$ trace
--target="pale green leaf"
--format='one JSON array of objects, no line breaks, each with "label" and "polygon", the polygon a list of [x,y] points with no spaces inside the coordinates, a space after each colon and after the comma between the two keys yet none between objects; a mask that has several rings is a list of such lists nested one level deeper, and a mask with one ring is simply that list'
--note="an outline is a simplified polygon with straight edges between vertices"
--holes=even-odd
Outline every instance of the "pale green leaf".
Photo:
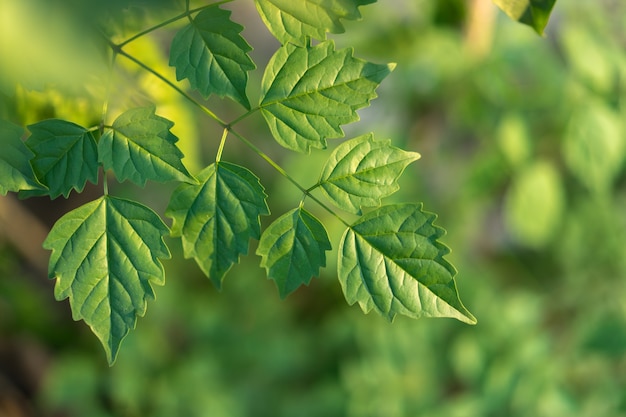
[{"label": "pale green leaf", "polygon": [[155,114],[155,106],[130,109],[119,116],[114,122],[111,129],[102,136],[98,144],[99,159],[105,169],[111,169],[119,181],[129,180],[143,187],[148,179],[160,182],[175,181],[191,181],[190,175],[181,160],[183,155],[176,145],[178,138],[169,131],[174,123]]},{"label": "pale green leaf", "polygon": [[221,288],[223,278],[233,264],[238,262],[240,254],[247,254],[250,238],[260,239],[260,225],[259,216],[269,214],[264,189],[255,175],[244,167],[225,162],[219,162],[209,166],[200,173],[198,184],[181,184],[173,193],[165,215],[173,219],[172,236],[182,237],[184,253],[186,258],[194,258],[202,270],[212,281],[217,288]]},{"label": "pale green leaf", "polygon": [[277,286],[281,297],[284,298],[303,284],[308,285],[312,277],[318,275],[320,267],[324,267],[326,263],[325,251],[330,250],[331,245],[324,227],[314,216],[301,207],[288,212],[277,219],[266,229],[261,237],[257,251],[258,255],[262,256],[261,266],[267,269],[268,277],[274,280]]},{"label": "pale green leaf", "polygon": [[[99,166],[97,154],[97,145],[92,133],[83,127],[67,121],[55,119],[49,119],[27,126],[31,133],[25,143],[36,154],[31,163],[38,180],[48,187],[48,195],[54,199],[61,195],[67,198],[72,189],[81,192],[88,181],[97,183]],[[35,190],[34,194],[42,194]]]},{"label": "pale green leaf", "polygon": [[443,229],[433,225],[436,215],[422,211],[422,204],[401,204],[381,207],[361,217],[344,234],[339,250],[338,275],[347,302],[351,305],[357,302],[366,313],[373,309],[392,321],[398,313],[414,318],[423,317],[451,317],[473,325],[477,321],[460,301],[454,278],[456,270],[444,257],[450,250],[438,240],[445,233]]},{"label": "pale green leaf", "polygon": [[538,34],[542,35],[547,24],[552,10],[556,0],[493,0],[495,4],[499,7],[511,18],[532,27]]},{"label": "pale green leaf", "polygon": [[21,190],[38,190],[43,188],[37,179],[29,162],[34,156],[21,139],[24,131],[21,127],[4,120],[0,120],[0,140],[2,144],[2,151],[0,154],[0,194],[5,195],[9,192],[17,192]]},{"label": "pale green leaf", "polygon": [[255,0],[256,7],[262,19],[275,37],[283,44],[291,43],[305,46],[308,37],[325,41],[327,32],[336,33],[343,33],[344,29],[341,19],[356,20],[362,18],[357,7],[375,2],[375,0]]},{"label": "pale green leaf", "polygon": [[262,96],[260,107],[274,137],[284,147],[301,152],[309,153],[310,148],[326,148],[326,138],[340,137],[344,134],[340,126],[359,120],[357,109],[367,106],[376,95],[375,90],[383,79],[393,70],[394,64],[378,65],[352,57],[352,49],[335,50],[333,41],[327,41],[313,47],[300,47],[290,44],[281,47],[268,63],[262,82]]},{"label": "pale green leaf", "polygon": [[206,98],[213,93],[222,97],[228,96],[249,109],[250,105],[246,93],[246,87],[248,79],[247,71],[253,70],[256,66],[247,54],[252,49],[240,34],[244,27],[230,20],[231,12],[214,5],[203,10],[187,25],[177,33],[172,42],[169,64],[176,67],[177,80],[188,79],[192,88],[197,90]]},{"label": "pale green leaf", "polygon": [[408,152],[392,146],[389,140],[376,141],[372,134],[367,134],[342,143],[332,152],[322,171],[320,185],[325,194],[339,207],[347,211],[360,214],[362,207],[372,207],[380,205],[381,198],[391,195],[399,189],[397,180],[407,166],[421,157],[416,152]]},{"label": "pale green leaf", "polygon": [[162,238],[170,231],[158,215],[148,208],[136,202],[110,197],[103,197],[69,212],[57,221],[44,243],[44,248],[52,250],[49,266],[49,276],[56,279],[54,293],[57,300],[69,298],[74,320],[84,320],[103,344],[110,364],[114,363],[121,341],[136,324],[137,317],[146,314],[147,299],[156,297],[151,284],[164,285],[164,269],[158,258],[170,258],[170,253]]}]

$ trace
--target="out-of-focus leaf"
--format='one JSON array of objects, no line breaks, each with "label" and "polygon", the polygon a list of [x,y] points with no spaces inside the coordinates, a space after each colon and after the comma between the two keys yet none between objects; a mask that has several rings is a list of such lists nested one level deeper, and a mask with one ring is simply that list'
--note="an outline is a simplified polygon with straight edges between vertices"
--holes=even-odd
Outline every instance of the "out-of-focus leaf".
[{"label": "out-of-focus leaf", "polygon": [[358,302],[364,312],[375,310],[391,321],[399,314],[414,318],[425,317],[452,317],[469,324],[475,324],[476,320],[460,301],[454,278],[456,270],[444,257],[450,250],[437,239],[444,235],[445,230],[433,225],[436,215],[422,211],[422,204],[401,204],[381,207],[361,217],[344,233],[339,250],[338,275],[345,297],[350,305]]},{"label": "out-of-focus leaf", "polygon": [[335,51],[333,41],[327,41],[313,47],[300,47],[290,44],[281,47],[268,63],[262,82],[262,96],[260,107],[274,137],[283,147],[308,154],[310,148],[326,148],[326,138],[344,136],[340,125],[351,123],[358,120],[357,109],[367,106],[370,100],[376,97],[375,90],[381,82],[394,68],[393,64],[383,65],[373,64],[353,57],[351,48]]},{"label": "out-of-focus leaf", "polygon": [[345,31],[340,19],[357,20],[362,17],[357,7],[373,3],[377,0],[255,0],[256,7],[262,19],[275,37],[283,44],[291,43],[304,46],[309,38],[320,40],[326,40],[326,32],[341,33]]},{"label": "out-of-focus leaf", "polygon": [[[34,171],[38,179],[48,188],[50,197],[54,199],[61,195],[67,198],[73,188],[81,193],[87,181],[97,183],[99,166],[96,141],[91,132],[78,125],[64,120],[50,119],[27,126],[31,133],[25,144],[34,152],[35,156],[31,162]],[[42,194],[39,192],[34,190],[34,194]]]},{"label": "out-of-focus leaf", "polygon": [[201,11],[190,23],[179,31],[173,39],[170,54],[170,65],[175,66],[178,81],[187,77],[192,88],[198,90],[206,98],[213,93],[222,97],[227,96],[249,109],[250,105],[246,93],[246,87],[248,79],[247,71],[253,70],[256,66],[247,54],[252,49],[240,34],[244,27],[230,20],[231,12],[214,5]]},{"label": "out-of-focus leaf", "polygon": [[337,206],[347,211],[361,214],[361,207],[371,207],[380,205],[381,198],[391,195],[399,189],[397,180],[407,166],[412,162],[420,158],[420,154],[413,152],[408,152],[392,146],[390,140],[375,141],[373,134],[367,134],[342,143],[333,151],[323,169],[320,182],[323,191]]},{"label": "out-of-focus leaf", "polygon": [[44,243],[44,247],[52,251],[49,266],[49,277],[57,279],[54,291],[55,297],[59,301],[69,297],[74,320],[84,320],[103,344],[110,365],[115,361],[121,341],[136,324],[137,317],[146,314],[147,299],[156,297],[151,284],[164,285],[164,269],[158,258],[170,258],[170,253],[162,238],[170,231],[158,215],[148,208],[136,202],[106,196],[71,211],[57,221]]},{"label": "out-of-focus leaf", "polygon": [[105,169],[111,169],[119,181],[129,179],[142,187],[147,180],[162,182],[173,181],[191,181],[190,175],[181,160],[183,155],[176,145],[178,138],[169,131],[174,123],[155,114],[155,106],[130,109],[123,113],[114,122],[112,128],[102,136],[98,144],[99,159]]},{"label": "out-of-focus leaf", "polygon": [[499,7],[511,18],[532,27],[538,34],[542,35],[547,24],[552,10],[556,0],[493,0],[495,4]]},{"label": "out-of-focus leaf", "polygon": [[559,174],[552,164],[546,161],[537,161],[520,172],[514,181],[507,195],[505,216],[507,226],[517,241],[533,248],[540,248],[547,244],[559,225],[563,214],[564,202],[564,195]]},{"label": "out-of-focus leaf", "polygon": [[21,127],[4,120],[0,120],[0,139],[3,149],[0,155],[0,194],[5,195],[9,192],[17,192],[21,190],[38,190],[42,188],[34,174],[33,170],[29,162],[34,156],[21,139],[24,131]]},{"label": "out-of-focus leaf", "polygon": [[531,147],[526,128],[523,118],[519,115],[515,114],[508,114],[501,122],[497,134],[497,141],[501,151],[509,164],[514,168],[518,168],[524,165],[530,157],[531,151]]},{"label": "out-of-focus leaf", "polygon": [[247,253],[250,238],[260,239],[260,225],[259,216],[269,214],[264,189],[255,175],[246,168],[226,162],[219,162],[209,166],[200,173],[198,184],[181,184],[173,193],[165,215],[173,219],[172,236],[181,236],[185,257],[194,258],[202,270],[212,281],[219,290],[225,275],[239,259],[239,255]]},{"label": "out-of-focus leaf", "polygon": [[319,274],[319,268],[325,266],[326,262],[325,251],[330,250],[331,245],[324,227],[314,216],[301,207],[288,212],[276,220],[266,229],[261,237],[257,251],[258,255],[262,256],[261,266],[267,269],[268,277],[274,280],[279,290],[280,296],[284,298],[303,284],[308,285],[312,277]]}]

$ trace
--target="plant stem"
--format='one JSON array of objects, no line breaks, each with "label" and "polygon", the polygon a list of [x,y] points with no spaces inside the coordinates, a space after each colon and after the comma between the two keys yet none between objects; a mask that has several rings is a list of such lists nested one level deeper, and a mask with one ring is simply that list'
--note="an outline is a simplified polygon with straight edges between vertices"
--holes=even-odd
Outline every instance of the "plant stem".
[{"label": "plant stem", "polygon": [[220,144],[217,153],[216,158],[216,162],[219,162],[221,159],[227,136],[228,136],[229,129],[228,128],[224,128]]},{"label": "plant stem", "polygon": [[260,110],[260,107],[256,107],[248,111],[231,122],[229,124],[230,128],[234,126],[241,121],[246,118],[253,114],[259,110]]},{"label": "plant stem", "polygon": [[305,196],[310,198],[325,210],[336,218],[347,227],[351,226],[333,210],[321,201],[302,186],[281,167],[266,154],[246,138],[230,128],[230,132],[267,162],[278,172],[287,179],[299,189],[302,191]]}]

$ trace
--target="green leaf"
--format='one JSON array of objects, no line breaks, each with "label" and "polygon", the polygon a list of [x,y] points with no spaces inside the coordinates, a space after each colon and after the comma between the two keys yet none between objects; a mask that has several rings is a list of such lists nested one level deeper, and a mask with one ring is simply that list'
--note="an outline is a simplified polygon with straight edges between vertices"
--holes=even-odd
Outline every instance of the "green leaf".
[{"label": "green leaf", "polygon": [[407,166],[412,162],[420,158],[420,154],[413,152],[408,152],[392,146],[390,140],[375,141],[372,134],[367,134],[342,143],[333,151],[323,169],[320,182],[323,192],[339,207],[350,212],[361,214],[361,207],[371,207],[380,205],[381,198],[391,195],[399,189],[397,180]]},{"label": "green leaf", "polygon": [[0,155],[0,194],[5,195],[9,192],[17,192],[21,190],[38,190],[42,188],[37,179],[29,162],[34,156],[21,139],[24,131],[21,127],[4,120],[0,120],[0,139],[2,142],[3,149]]},{"label": "green leaf", "polygon": [[209,166],[202,171],[199,177],[199,184],[181,184],[174,192],[166,212],[167,216],[173,219],[172,236],[181,237],[186,258],[194,258],[202,270],[212,281],[219,290],[225,275],[234,263],[238,262],[240,254],[247,254],[250,238],[260,239],[260,225],[259,216],[269,214],[264,189],[255,175],[244,167],[225,162],[219,162]]},{"label": "green leaf", "polygon": [[283,44],[291,43],[304,46],[308,38],[326,40],[326,32],[337,33],[344,33],[344,28],[340,19],[357,20],[361,18],[358,6],[373,3],[377,0],[255,0],[256,7],[262,19],[275,37]]},{"label": "green leaf", "polygon": [[410,317],[451,317],[473,325],[477,321],[460,301],[454,278],[457,270],[443,258],[450,250],[437,240],[446,232],[433,224],[436,215],[422,211],[422,204],[402,204],[381,207],[361,217],[345,232],[339,250],[338,275],[346,300],[351,305],[358,302],[365,314],[373,309],[392,321],[398,313]]},{"label": "green leaf", "polygon": [[71,211],[59,219],[44,242],[44,248],[52,250],[49,266],[49,276],[57,279],[54,291],[55,297],[59,301],[69,297],[74,320],[85,320],[104,346],[110,365],[115,361],[122,340],[135,325],[137,317],[146,314],[147,299],[156,297],[151,284],[164,285],[164,269],[158,258],[170,258],[170,253],[162,238],[170,232],[158,215],[148,208],[136,202],[106,196]]},{"label": "green leaf", "polygon": [[129,180],[141,186],[145,185],[147,180],[162,182],[173,181],[191,181],[191,176],[181,161],[183,155],[176,145],[178,138],[169,131],[174,123],[155,114],[155,106],[130,109],[119,116],[114,122],[111,130],[107,131],[101,138],[98,144],[99,158],[105,169],[111,169],[119,181]]},{"label": "green leaf", "polygon": [[493,0],[495,4],[499,7],[511,18],[532,27],[539,35],[543,35],[544,30],[548,22],[552,9],[557,0]]},{"label": "green leaf", "polygon": [[[52,199],[62,195],[67,198],[73,188],[80,193],[88,181],[97,183],[99,166],[98,162],[96,141],[91,132],[78,125],[64,120],[50,119],[28,126],[31,134],[25,143],[36,154],[31,163],[37,178],[49,189],[48,193]],[[42,194],[36,190],[33,194]]]},{"label": "green leaf", "polygon": [[172,42],[169,64],[176,67],[177,80],[188,79],[192,88],[198,90],[206,98],[213,93],[222,97],[228,96],[250,110],[250,104],[246,94],[246,87],[248,79],[247,71],[255,69],[255,65],[247,54],[253,48],[238,34],[243,30],[242,26],[230,20],[231,12],[214,5],[200,12],[191,22],[177,33]]},{"label": "green leaf", "polygon": [[267,269],[268,277],[274,280],[279,290],[280,296],[284,298],[303,284],[308,285],[312,277],[319,274],[319,268],[325,266],[326,262],[325,251],[330,250],[331,245],[324,227],[314,216],[301,207],[288,212],[277,219],[266,229],[261,237],[257,251],[258,255],[262,256],[261,266]]},{"label": "green leaf", "polygon": [[262,98],[260,107],[274,137],[283,147],[308,154],[311,148],[326,148],[326,138],[340,137],[344,134],[339,125],[351,123],[359,119],[356,110],[368,105],[370,100],[376,97],[375,90],[380,83],[394,68],[394,64],[383,65],[373,64],[353,57],[351,48],[335,51],[333,41],[327,41],[313,47],[300,47],[290,44],[281,47],[268,63],[262,82]]}]

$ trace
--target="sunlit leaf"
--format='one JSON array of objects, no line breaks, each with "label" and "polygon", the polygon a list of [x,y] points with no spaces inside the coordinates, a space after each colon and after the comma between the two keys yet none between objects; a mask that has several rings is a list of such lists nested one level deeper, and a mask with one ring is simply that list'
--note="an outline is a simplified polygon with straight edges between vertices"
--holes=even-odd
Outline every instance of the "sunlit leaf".
[{"label": "sunlit leaf", "polygon": [[148,208],[136,202],[106,196],[86,204],[64,215],[54,226],[44,243],[44,248],[52,250],[49,266],[49,277],[56,278],[55,299],[62,300],[69,297],[74,320],[84,320],[103,344],[110,364],[114,363],[121,341],[136,324],[137,317],[146,314],[147,299],[156,297],[151,284],[164,285],[164,269],[158,258],[170,258],[170,253],[162,238],[170,231],[158,215]]},{"label": "sunlit leaf", "polygon": [[279,290],[280,296],[284,298],[303,284],[308,285],[312,277],[318,275],[320,267],[326,266],[326,260],[325,251],[330,250],[331,245],[324,227],[317,219],[303,208],[299,207],[288,212],[277,219],[266,229],[261,237],[257,251],[258,255],[262,256],[261,266],[267,269],[268,277],[274,280]]},{"label": "sunlit leaf", "polygon": [[307,37],[325,41],[327,32],[336,33],[341,33],[345,31],[340,19],[356,20],[361,18],[358,6],[374,3],[377,0],[255,0],[256,7],[261,17],[274,36],[283,44],[292,43],[305,46]]},{"label": "sunlit leaf", "polygon": [[290,44],[284,46],[277,51],[268,64],[262,81],[262,98],[260,106],[263,114],[275,139],[284,147],[301,152],[309,152],[310,148],[326,148],[326,138],[340,137],[344,134],[340,126],[359,120],[356,109],[367,106],[372,98],[376,97],[375,90],[379,84],[394,68],[394,64],[384,65],[373,64],[353,57],[351,48],[335,51],[333,41],[327,41],[313,47],[300,47]]},{"label": "sunlit leaf", "polygon": [[21,139],[24,131],[21,127],[7,121],[0,120],[0,139],[3,148],[0,154],[0,194],[5,195],[9,192],[17,192],[21,190],[37,190],[42,188],[35,176],[32,168],[29,162],[34,156]]},{"label": "sunlit leaf", "polygon": [[175,66],[178,81],[187,77],[192,88],[198,90],[206,99],[212,93],[223,97],[228,96],[249,109],[250,105],[246,93],[246,88],[248,77],[247,71],[254,69],[255,65],[247,54],[252,48],[240,35],[243,27],[229,19],[231,12],[214,5],[201,11],[190,23],[179,31],[173,39],[170,54],[170,65]]},{"label": "sunlit leaf", "polygon": [[105,169],[111,169],[120,182],[128,179],[137,184],[143,186],[147,180],[162,182],[173,181],[190,181],[190,175],[181,160],[183,155],[176,145],[178,138],[169,131],[174,123],[155,114],[155,107],[144,107],[130,109],[119,116],[114,122],[112,128],[102,136],[98,144],[99,159]]},{"label": "sunlit leaf", "polygon": [[336,148],[330,156],[323,169],[320,182],[323,191],[338,207],[351,212],[361,214],[361,207],[371,207],[380,205],[381,198],[391,195],[399,189],[397,180],[408,164],[418,159],[420,155],[414,152],[408,152],[392,146],[389,140],[375,141],[372,134],[367,134],[345,142]]},{"label": "sunlit leaf", "polygon": [[72,189],[81,192],[87,181],[97,183],[99,166],[97,154],[97,145],[91,132],[81,126],[64,120],[50,119],[28,126],[31,134],[26,141],[26,145],[32,150],[35,155],[31,162],[34,171],[38,179],[49,189],[48,194],[53,199],[61,195],[67,198]]},{"label": "sunlit leaf", "polygon": [[373,309],[391,320],[399,314],[415,318],[422,317],[451,317],[473,325],[477,321],[460,301],[454,278],[456,270],[444,257],[450,250],[438,240],[445,233],[443,229],[433,225],[436,215],[422,211],[422,204],[402,204],[381,207],[361,217],[344,234],[339,250],[338,275],[347,302],[351,305],[357,302],[366,313]]},{"label": "sunlit leaf", "polygon": [[223,278],[233,264],[238,262],[240,254],[247,254],[250,238],[260,239],[260,225],[259,216],[269,214],[264,189],[255,175],[244,167],[225,162],[218,162],[207,167],[198,177],[199,184],[181,184],[174,192],[166,212],[167,216],[173,219],[172,236],[181,236],[186,258],[194,258],[205,274],[210,278],[217,288],[221,288]]},{"label": "sunlit leaf", "polygon": [[547,24],[553,7],[557,0],[493,0],[495,4],[499,7],[511,18],[532,27],[538,34],[542,35]]}]

